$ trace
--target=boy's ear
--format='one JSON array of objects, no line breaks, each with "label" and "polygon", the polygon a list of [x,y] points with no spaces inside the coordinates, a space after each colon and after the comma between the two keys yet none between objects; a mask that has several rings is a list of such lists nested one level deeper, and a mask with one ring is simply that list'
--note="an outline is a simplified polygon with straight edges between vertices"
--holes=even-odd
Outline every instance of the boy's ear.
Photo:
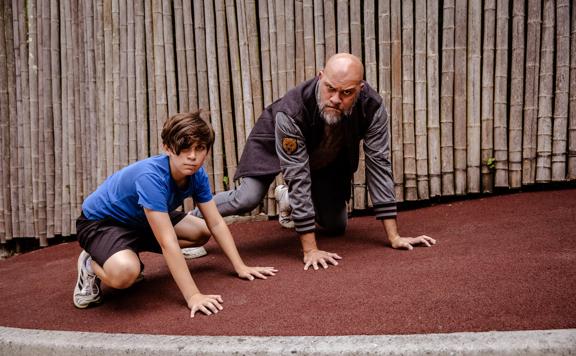
[{"label": "boy's ear", "polygon": [[162,145],[164,151],[169,154],[173,154],[174,152],[165,144]]}]

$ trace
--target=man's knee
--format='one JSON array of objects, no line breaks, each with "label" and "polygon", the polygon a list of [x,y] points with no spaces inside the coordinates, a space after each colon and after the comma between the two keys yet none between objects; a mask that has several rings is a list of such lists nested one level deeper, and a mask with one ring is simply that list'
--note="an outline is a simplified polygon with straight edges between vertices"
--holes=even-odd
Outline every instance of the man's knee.
[{"label": "man's knee", "polygon": [[347,220],[334,219],[324,223],[325,224],[319,224],[322,228],[322,232],[327,235],[334,236],[343,235],[345,232],[347,225]]}]

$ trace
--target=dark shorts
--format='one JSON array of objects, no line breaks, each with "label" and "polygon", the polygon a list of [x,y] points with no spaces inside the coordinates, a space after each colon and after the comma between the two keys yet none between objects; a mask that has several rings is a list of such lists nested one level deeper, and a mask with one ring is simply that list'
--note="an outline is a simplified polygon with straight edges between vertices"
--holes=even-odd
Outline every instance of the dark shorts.
[{"label": "dark shorts", "polygon": [[[82,213],[76,222],[77,232],[77,236],[80,246],[101,266],[114,254],[123,250],[132,250],[137,254],[144,251],[161,253],[161,248],[148,223],[142,226],[137,228],[123,224],[111,218],[107,218],[102,220],[89,220]],[[173,226],[179,223],[187,214],[181,211],[174,211],[169,213],[170,218]]]}]

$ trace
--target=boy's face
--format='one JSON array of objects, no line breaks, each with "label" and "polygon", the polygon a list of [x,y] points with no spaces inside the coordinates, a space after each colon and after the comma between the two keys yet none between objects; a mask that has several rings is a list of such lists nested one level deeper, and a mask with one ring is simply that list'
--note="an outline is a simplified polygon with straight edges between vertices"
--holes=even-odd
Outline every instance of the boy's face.
[{"label": "boy's face", "polygon": [[176,154],[169,149],[165,149],[170,157],[171,163],[172,174],[174,178],[190,176],[197,172],[204,163],[208,152],[207,147],[201,143],[194,143],[191,147],[181,150],[180,154]]}]

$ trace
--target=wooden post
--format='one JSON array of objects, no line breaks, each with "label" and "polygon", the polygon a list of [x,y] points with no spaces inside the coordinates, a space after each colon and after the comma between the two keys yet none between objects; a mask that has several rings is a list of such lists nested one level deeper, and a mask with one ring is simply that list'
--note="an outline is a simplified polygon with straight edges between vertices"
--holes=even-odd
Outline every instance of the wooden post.
[{"label": "wooden post", "polygon": [[487,0],[484,4],[484,20],[482,60],[482,72],[481,81],[482,85],[481,94],[481,182],[482,192],[487,193],[492,192],[494,183],[493,169],[489,167],[489,163],[494,157],[493,143],[494,143],[493,131],[494,123],[494,59],[495,55],[496,23],[496,0]]},{"label": "wooden post", "polygon": [[452,195],[455,193],[454,186],[454,106],[455,54],[455,5],[454,0],[446,0],[443,7],[442,46],[442,62],[440,110],[441,149],[442,195]]},{"label": "wooden post", "polygon": [[525,19],[525,9],[523,0],[513,0],[512,39],[511,74],[510,105],[510,114],[508,134],[509,140],[509,183],[511,188],[519,188],[522,184],[522,130],[524,99],[524,85],[525,79],[524,75],[525,65],[525,31],[524,27]]},{"label": "wooden post", "polygon": [[496,41],[495,64],[494,114],[494,147],[495,169],[495,187],[508,187],[508,144],[507,131],[508,113],[507,115],[508,105],[507,95],[508,87],[508,42],[509,0],[498,0],[496,14]]},{"label": "wooden post", "polygon": [[[553,126],[552,151],[552,181],[562,181],[566,179],[566,159],[567,137],[568,111],[568,104],[570,67],[570,8],[568,0],[558,0],[556,10],[556,21],[557,25],[556,30],[556,73],[555,96]],[[574,112],[571,115],[576,116]]]}]

